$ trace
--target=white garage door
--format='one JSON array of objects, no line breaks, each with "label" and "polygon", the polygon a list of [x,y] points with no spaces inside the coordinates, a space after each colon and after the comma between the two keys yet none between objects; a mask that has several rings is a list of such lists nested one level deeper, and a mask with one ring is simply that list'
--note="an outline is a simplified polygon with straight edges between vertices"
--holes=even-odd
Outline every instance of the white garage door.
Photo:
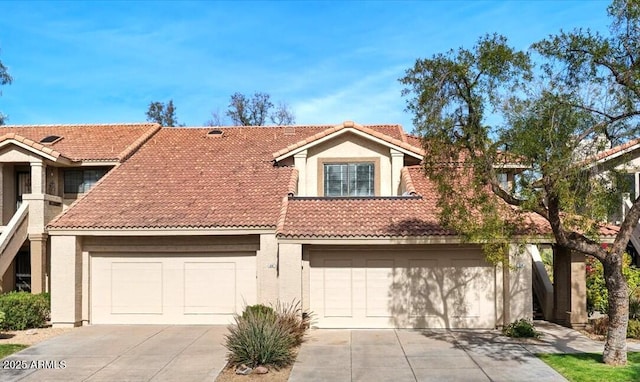
[{"label": "white garage door", "polygon": [[245,305],[256,303],[256,276],[255,255],[250,253],[240,255],[235,253],[203,256],[177,256],[103,255],[91,257],[90,315],[92,324],[226,324],[232,322],[233,314],[241,312]]},{"label": "white garage door", "polygon": [[486,262],[478,249],[430,252],[420,251],[389,252],[371,251],[310,251],[310,309],[316,314],[317,326],[327,328],[351,327],[357,328],[494,328],[496,323],[495,286],[495,267]]}]

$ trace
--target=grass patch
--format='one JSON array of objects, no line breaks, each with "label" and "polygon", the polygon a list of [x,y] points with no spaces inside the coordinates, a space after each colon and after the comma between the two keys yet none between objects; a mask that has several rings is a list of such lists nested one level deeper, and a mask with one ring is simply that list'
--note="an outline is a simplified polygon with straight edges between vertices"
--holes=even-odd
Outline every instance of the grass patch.
[{"label": "grass patch", "polygon": [[580,382],[623,381],[640,381],[640,353],[636,352],[628,352],[628,362],[626,366],[618,367],[608,366],[602,362],[602,354],[596,353],[562,354],[539,354],[538,357],[557,371],[570,381]]},{"label": "grass patch", "polygon": [[28,347],[27,345],[15,344],[0,344],[0,358],[3,358]]}]

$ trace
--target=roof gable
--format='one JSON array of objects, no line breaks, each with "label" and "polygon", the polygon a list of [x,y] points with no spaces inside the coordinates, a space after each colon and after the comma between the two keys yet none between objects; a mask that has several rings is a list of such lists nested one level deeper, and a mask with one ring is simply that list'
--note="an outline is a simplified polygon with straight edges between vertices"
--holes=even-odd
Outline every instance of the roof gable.
[{"label": "roof gable", "polygon": [[17,146],[36,155],[52,161],[56,161],[61,157],[65,159],[59,152],[32,140],[13,133],[8,133],[0,137],[0,148],[2,148],[11,145]]},{"label": "roof gable", "polygon": [[[12,139],[38,151],[52,155],[56,154],[75,162],[83,161],[112,162],[120,162],[124,160],[160,129],[160,125],[153,123],[139,123],[135,124],[49,125],[8,125],[0,126],[0,137],[7,139]],[[45,144],[40,143],[44,138],[54,136],[60,138]]]},{"label": "roof gable", "polygon": [[352,133],[356,135],[396,150],[421,160],[425,154],[422,148],[414,146],[402,140],[386,135],[374,129],[357,124],[351,121],[346,121],[343,123],[327,129],[305,139],[299,141],[283,149],[272,154],[276,162],[292,156],[311,147],[313,147],[346,133]]}]

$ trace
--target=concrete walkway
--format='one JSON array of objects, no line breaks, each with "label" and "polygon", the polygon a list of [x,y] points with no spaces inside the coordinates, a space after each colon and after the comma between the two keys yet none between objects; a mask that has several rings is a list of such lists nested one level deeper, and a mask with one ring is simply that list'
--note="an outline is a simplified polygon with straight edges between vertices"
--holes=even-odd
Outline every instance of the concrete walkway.
[{"label": "concrete walkway", "polygon": [[[222,345],[227,330],[226,326],[168,326],[150,325],[124,326],[108,326],[98,325],[78,328],[70,332],[35,345],[2,360],[0,366],[0,381],[183,381],[213,381],[225,364],[226,349]],[[64,369],[60,361],[64,361]]]},{"label": "concrete walkway", "polygon": [[[566,381],[563,377],[536,357],[537,353],[603,352],[603,343],[591,340],[577,331],[546,322],[536,322],[536,327],[544,334],[540,340],[524,339],[512,339],[504,336],[498,331],[466,330],[312,330],[308,340],[303,344],[291,374],[290,382],[315,381],[452,381]],[[640,351],[638,343],[631,343],[628,350]]]}]

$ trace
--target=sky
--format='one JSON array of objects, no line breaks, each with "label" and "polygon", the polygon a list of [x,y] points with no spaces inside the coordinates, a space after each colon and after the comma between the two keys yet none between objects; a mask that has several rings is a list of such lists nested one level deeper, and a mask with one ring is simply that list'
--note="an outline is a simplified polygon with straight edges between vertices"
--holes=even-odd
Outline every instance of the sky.
[{"label": "sky", "polygon": [[505,35],[514,47],[523,49],[552,34],[580,27],[605,32],[610,22],[606,13],[607,1],[543,1],[260,1],[254,2],[188,1],[4,1],[0,2],[0,60],[9,70],[13,83],[0,89],[0,112],[9,115],[8,124],[60,124],[142,122],[150,102],[174,100],[178,121],[189,126],[202,126],[215,110],[224,115],[231,93],[267,92],[275,102],[286,102],[295,115],[297,124],[338,124],[348,119],[363,124],[398,123],[408,131],[413,131],[412,117],[405,109],[406,99],[401,96],[402,85],[398,81],[416,60],[461,47],[471,48],[480,36],[493,32]]}]

